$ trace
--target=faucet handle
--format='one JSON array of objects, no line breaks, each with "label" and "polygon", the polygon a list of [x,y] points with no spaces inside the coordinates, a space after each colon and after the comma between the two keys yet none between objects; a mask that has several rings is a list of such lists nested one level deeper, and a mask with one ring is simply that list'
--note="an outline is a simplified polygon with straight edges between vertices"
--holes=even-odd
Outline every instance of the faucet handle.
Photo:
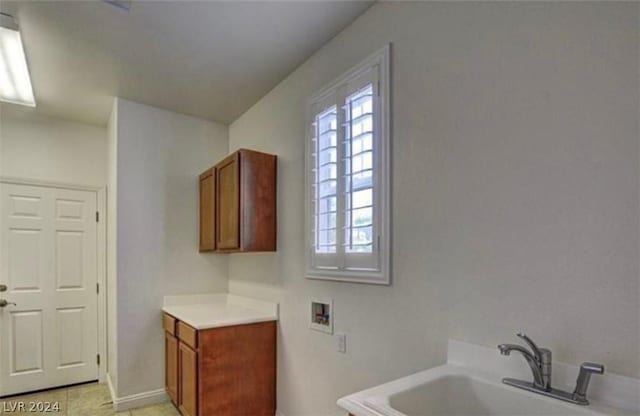
[{"label": "faucet handle", "polygon": [[521,332],[520,332],[516,334],[516,335],[528,344],[532,351],[534,356],[538,362],[542,362],[542,355],[541,351],[538,347],[525,333]]}]

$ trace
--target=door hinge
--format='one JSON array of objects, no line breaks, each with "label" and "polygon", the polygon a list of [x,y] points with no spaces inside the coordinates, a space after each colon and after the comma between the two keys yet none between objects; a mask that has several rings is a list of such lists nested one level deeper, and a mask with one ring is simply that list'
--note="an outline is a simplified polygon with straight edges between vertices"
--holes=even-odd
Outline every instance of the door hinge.
[{"label": "door hinge", "polygon": [[96,283],[96,293],[100,294],[98,293],[100,293],[99,290],[99,283]]},{"label": "door hinge", "polygon": [[97,354],[96,359],[97,365],[100,366],[100,354]]},{"label": "door hinge", "polygon": [[96,222],[99,222],[99,213],[97,210],[95,214]]}]

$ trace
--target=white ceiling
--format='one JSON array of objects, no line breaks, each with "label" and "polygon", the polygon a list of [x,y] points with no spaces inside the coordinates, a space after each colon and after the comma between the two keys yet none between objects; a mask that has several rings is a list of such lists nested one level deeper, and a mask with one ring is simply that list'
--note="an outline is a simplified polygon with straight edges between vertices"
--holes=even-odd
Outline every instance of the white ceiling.
[{"label": "white ceiling", "polygon": [[233,121],[320,47],[366,10],[373,3],[360,1],[248,2],[239,1],[213,2],[168,1],[160,2],[133,0],[129,13],[99,1],[3,1],[2,12],[13,14],[20,22],[39,112],[95,124],[105,124],[109,115],[112,97],[117,96],[187,114],[225,123]]}]

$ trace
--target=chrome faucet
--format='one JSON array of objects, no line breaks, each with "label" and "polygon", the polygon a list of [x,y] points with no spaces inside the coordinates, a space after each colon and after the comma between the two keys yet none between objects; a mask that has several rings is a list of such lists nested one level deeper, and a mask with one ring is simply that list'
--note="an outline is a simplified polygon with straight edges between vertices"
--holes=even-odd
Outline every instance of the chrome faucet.
[{"label": "chrome faucet", "polygon": [[570,393],[552,388],[551,385],[552,354],[550,350],[545,348],[539,348],[528,336],[523,333],[518,333],[517,336],[524,340],[529,346],[531,351],[519,345],[511,344],[499,344],[498,348],[501,354],[507,356],[513,351],[519,352],[526,360],[533,374],[533,383],[510,378],[503,378],[503,383],[522,389],[576,404],[584,405],[588,405],[589,402],[586,397],[586,393],[590,380],[591,374],[604,374],[604,366],[594,363],[583,363],[576,381],[576,387],[573,393]]},{"label": "chrome faucet", "polygon": [[498,347],[502,355],[508,356],[513,350],[521,353],[527,362],[532,372],[534,380],[533,384],[536,388],[547,391],[550,389],[551,375],[551,360],[552,354],[550,350],[543,348],[539,348],[525,333],[517,333],[517,336],[524,340],[531,348],[531,352],[519,345],[509,344],[500,344]]}]

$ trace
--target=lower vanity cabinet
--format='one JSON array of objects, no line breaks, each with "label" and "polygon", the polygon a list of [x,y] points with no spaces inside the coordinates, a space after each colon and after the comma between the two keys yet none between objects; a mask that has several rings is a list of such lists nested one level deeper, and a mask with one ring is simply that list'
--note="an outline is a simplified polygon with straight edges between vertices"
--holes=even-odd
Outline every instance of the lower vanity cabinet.
[{"label": "lower vanity cabinet", "polygon": [[[166,379],[166,389],[169,396],[183,416],[274,416],[276,407],[276,322],[272,321],[197,330],[165,313]],[[167,321],[173,321],[173,335],[167,328]]]}]

